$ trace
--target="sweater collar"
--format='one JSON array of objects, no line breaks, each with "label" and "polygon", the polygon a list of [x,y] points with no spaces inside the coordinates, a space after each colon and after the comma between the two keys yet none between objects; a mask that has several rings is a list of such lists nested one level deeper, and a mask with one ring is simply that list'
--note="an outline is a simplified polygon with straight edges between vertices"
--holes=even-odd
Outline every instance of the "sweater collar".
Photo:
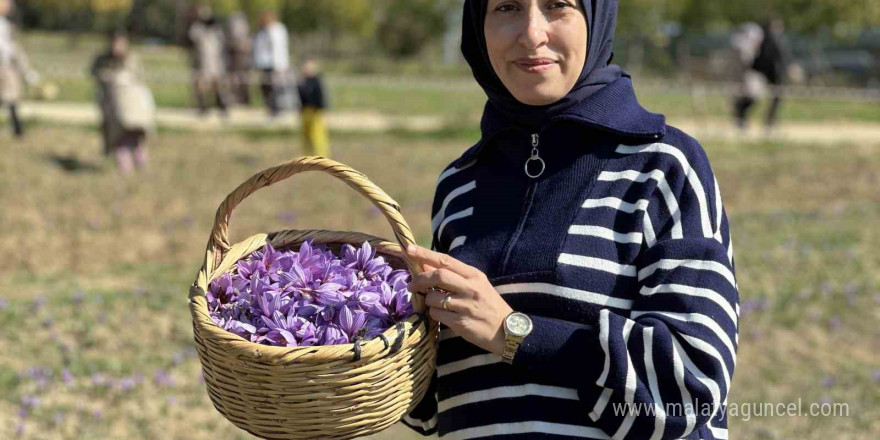
[{"label": "sweater collar", "polygon": [[464,153],[455,163],[456,167],[468,163],[477,157],[484,145],[492,140],[497,134],[510,130],[516,130],[525,133],[540,132],[554,122],[563,120],[576,122],[588,128],[602,131],[623,138],[638,140],[652,140],[664,137],[666,130],[666,121],[663,115],[649,112],[638,103],[630,78],[622,77],[604,87],[588,98],[547,121],[542,127],[526,127],[506,117],[489,103],[486,104],[481,123],[482,138],[476,145]]}]

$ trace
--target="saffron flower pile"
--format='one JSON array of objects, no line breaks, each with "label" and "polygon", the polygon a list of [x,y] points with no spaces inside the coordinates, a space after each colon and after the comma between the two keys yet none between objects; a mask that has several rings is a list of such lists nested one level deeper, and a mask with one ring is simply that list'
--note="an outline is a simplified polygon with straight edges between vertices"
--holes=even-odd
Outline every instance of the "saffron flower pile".
[{"label": "saffron flower pile", "polygon": [[216,325],[245,339],[259,344],[287,347],[344,344],[374,338],[398,322],[406,320],[414,313],[410,293],[407,288],[410,277],[408,270],[395,270],[366,242],[358,248],[348,244],[342,246],[339,257],[322,245],[313,246],[311,240],[302,244],[298,251],[279,251],[268,244],[237,263],[236,269],[212,281],[206,294],[210,315]]}]

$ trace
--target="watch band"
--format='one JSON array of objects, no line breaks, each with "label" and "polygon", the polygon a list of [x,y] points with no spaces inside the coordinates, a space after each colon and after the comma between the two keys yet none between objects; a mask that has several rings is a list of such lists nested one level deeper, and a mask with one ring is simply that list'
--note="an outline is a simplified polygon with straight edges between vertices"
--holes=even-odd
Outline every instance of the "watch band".
[{"label": "watch band", "polygon": [[525,337],[516,336],[506,333],[505,336],[505,345],[504,350],[502,354],[502,358],[507,364],[512,364],[515,355],[523,341]]}]

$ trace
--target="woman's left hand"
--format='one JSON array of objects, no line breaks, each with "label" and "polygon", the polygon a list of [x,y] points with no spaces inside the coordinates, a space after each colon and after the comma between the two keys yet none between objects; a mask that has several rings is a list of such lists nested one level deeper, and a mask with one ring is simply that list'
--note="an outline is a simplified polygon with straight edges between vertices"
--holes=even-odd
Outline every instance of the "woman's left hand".
[{"label": "woman's left hand", "polygon": [[[446,325],[458,335],[475,345],[488,351],[500,355],[504,351],[505,341],[503,323],[506,317],[513,311],[491,284],[483,272],[447,255],[417,246],[410,246],[407,250],[407,255],[422,264],[424,273],[414,276],[408,286],[410,292],[427,292],[425,303],[432,318]],[[447,305],[448,309],[444,311],[443,302],[447,295],[451,295]],[[439,291],[431,288],[444,290]]]}]

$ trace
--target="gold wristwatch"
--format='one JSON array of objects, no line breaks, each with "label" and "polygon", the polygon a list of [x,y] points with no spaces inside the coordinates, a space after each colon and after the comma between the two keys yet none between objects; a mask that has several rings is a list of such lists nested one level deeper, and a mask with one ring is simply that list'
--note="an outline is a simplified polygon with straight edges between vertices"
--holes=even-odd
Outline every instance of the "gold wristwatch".
[{"label": "gold wristwatch", "polygon": [[503,327],[505,335],[505,347],[502,356],[503,360],[508,364],[512,364],[515,354],[525,338],[529,335],[533,328],[532,320],[525,314],[518,312],[513,312],[505,318]]}]

